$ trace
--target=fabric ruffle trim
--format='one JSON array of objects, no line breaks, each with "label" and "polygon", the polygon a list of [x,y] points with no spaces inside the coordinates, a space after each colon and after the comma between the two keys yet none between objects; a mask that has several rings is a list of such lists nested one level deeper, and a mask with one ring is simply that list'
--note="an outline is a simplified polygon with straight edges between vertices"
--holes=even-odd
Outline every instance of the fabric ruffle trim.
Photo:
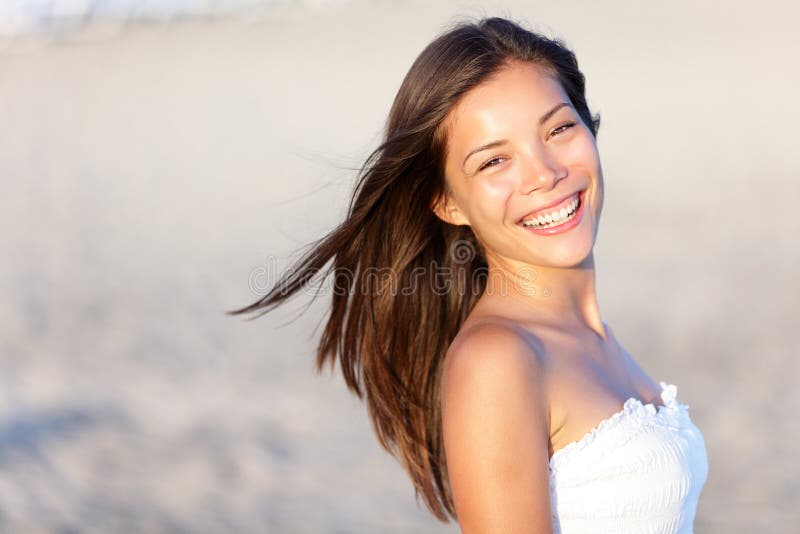
[{"label": "fabric ruffle trim", "polygon": [[645,404],[635,396],[626,400],[622,409],[603,420],[594,428],[585,434],[580,440],[572,442],[556,451],[550,459],[550,468],[551,472],[555,471],[567,461],[570,456],[590,445],[599,436],[624,425],[626,428],[620,428],[621,435],[620,439],[623,441],[639,432],[645,424],[661,418],[665,424],[680,428],[679,414],[688,412],[688,405],[680,404],[677,399],[677,386],[661,381],[662,390],[660,395],[664,405],[655,406],[652,402]]}]

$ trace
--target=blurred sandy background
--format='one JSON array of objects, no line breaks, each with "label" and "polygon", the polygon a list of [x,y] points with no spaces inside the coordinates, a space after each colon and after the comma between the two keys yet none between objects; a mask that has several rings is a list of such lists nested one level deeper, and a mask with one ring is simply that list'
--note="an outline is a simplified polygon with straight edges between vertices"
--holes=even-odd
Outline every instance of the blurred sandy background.
[{"label": "blurred sandy background", "polygon": [[295,257],[293,252],[333,227],[343,216],[357,166],[378,141],[384,118],[404,74],[424,45],[458,16],[505,15],[567,40],[587,77],[589,105],[603,116],[599,139],[608,195],[596,251],[601,309],[617,336],[653,378],[674,383],[707,441],[710,471],[695,523],[696,533],[799,532],[800,524],[798,338],[800,176],[797,169],[800,111],[797,97],[800,9],[788,2],[438,2],[344,1],[276,3],[256,12],[88,25],[46,37],[6,36],[0,44],[0,532],[136,532],[408,533],[458,532],[430,517],[400,467],[376,444],[363,406],[347,392],[339,373],[317,376],[311,368],[325,301],[318,300],[301,316],[303,299],[252,323],[223,316],[223,311],[255,300],[260,286]]}]

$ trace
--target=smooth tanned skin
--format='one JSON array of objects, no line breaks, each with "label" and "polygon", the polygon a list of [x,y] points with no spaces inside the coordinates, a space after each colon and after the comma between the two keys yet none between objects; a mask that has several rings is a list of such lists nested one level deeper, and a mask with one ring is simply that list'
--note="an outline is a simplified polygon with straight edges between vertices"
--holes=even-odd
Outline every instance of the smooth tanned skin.
[{"label": "smooth tanned skin", "polygon": [[550,510],[548,448],[548,417],[540,364],[520,336],[508,327],[497,324],[485,323],[474,327],[453,346],[446,361],[442,389],[442,417],[445,422],[443,431],[451,486],[459,522],[464,534],[507,533],[551,533],[553,529]]}]

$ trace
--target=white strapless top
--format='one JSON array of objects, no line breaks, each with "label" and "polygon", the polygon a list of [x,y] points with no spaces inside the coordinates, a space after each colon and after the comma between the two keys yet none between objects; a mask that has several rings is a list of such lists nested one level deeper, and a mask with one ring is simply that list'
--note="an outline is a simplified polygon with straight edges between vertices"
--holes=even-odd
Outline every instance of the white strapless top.
[{"label": "white strapless top", "polygon": [[708,476],[708,463],[704,439],[698,428],[689,420],[688,405],[677,403],[677,386],[661,382],[663,406],[644,404],[636,398],[627,399],[622,410],[603,421],[580,440],[571,443],[555,452],[550,460],[550,481],[554,534],[592,533],[635,534],[691,534],[699,496]]}]

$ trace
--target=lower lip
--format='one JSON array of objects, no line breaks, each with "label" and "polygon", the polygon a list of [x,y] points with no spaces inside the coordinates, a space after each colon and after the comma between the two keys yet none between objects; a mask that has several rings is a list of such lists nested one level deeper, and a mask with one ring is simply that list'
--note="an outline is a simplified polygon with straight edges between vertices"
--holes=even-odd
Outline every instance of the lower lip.
[{"label": "lower lip", "polygon": [[585,202],[585,190],[579,194],[579,205],[573,217],[567,221],[559,225],[548,228],[536,228],[526,227],[520,224],[524,230],[528,231],[535,234],[548,236],[562,233],[570,230],[580,224],[584,210]]}]

